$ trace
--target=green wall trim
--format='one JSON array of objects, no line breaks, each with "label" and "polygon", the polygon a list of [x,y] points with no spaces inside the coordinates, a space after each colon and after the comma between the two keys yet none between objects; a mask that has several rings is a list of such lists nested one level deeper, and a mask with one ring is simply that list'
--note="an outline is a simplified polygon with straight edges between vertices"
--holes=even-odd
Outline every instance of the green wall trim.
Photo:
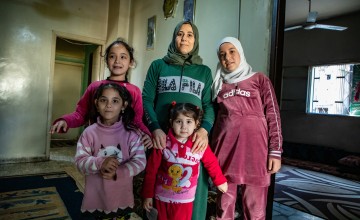
[{"label": "green wall trim", "polygon": [[86,45],[84,49],[85,53],[85,57],[84,64],[85,62],[83,73],[82,86],[81,90],[81,94],[83,94],[90,83],[89,81],[90,73],[90,68],[93,68],[91,67],[90,66],[90,60],[93,52],[97,49],[98,45]]},{"label": "green wall trim", "polygon": [[85,64],[85,60],[81,59],[74,58],[65,56],[57,55],[55,57],[56,62],[57,61],[69,62],[74,63],[81,64]]}]

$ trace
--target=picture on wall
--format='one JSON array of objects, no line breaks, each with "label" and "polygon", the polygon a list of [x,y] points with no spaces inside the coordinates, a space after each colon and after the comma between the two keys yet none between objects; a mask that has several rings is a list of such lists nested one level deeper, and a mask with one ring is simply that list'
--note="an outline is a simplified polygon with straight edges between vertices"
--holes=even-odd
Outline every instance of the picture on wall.
[{"label": "picture on wall", "polygon": [[154,49],[155,36],[156,28],[156,16],[153,16],[148,19],[147,32],[147,39],[146,48],[147,50],[151,50]]},{"label": "picture on wall", "polygon": [[189,21],[194,22],[195,14],[195,1],[197,0],[185,0],[184,3],[184,21]]},{"label": "picture on wall", "polygon": [[178,2],[178,0],[164,0],[163,7],[163,9],[165,20],[170,17],[174,17],[175,15]]}]

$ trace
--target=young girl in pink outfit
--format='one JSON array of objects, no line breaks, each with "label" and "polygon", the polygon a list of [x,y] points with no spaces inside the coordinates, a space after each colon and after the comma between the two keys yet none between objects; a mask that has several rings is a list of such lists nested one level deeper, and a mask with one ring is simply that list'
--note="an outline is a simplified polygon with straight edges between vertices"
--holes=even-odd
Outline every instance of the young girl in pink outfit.
[{"label": "young girl in pink outfit", "polygon": [[127,77],[129,68],[135,66],[134,53],[134,49],[122,39],[117,39],[108,46],[105,52],[105,58],[110,75],[107,79],[93,82],[88,86],[85,92],[77,104],[76,110],[69,114],[63,115],[62,117],[55,120],[51,128],[50,133],[58,132],[59,133],[67,132],[68,129],[78,127],[88,123],[90,120],[90,124],[95,122],[97,118],[94,118],[95,110],[93,101],[95,92],[100,85],[113,82],[125,87],[130,93],[133,100],[132,107],[136,113],[134,120],[134,124],[142,131],[143,136],[143,140],[145,147],[152,147],[152,143],[149,131],[142,121],[143,114],[142,95],[140,89],[136,86],[128,82]]},{"label": "young girl in pink outfit", "polygon": [[132,99],[130,94],[125,87],[121,86],[116,83],[107,83],[101,85],[98,89],[95,95],[95,104],[98,114],[97,122],[87,127],[82,134],[77,144],[77,150],[75,158],[75,163],[79,170],[86,175],[84,195],[81,210],[84,216],[91,215],[97,219],[119,219],[125,216],[129,216],[134,205],[133,184],[133,177],[140,173],[146,167],[146,156],[139,132],[133,123],[135,112],[131,107]]},{"label": "young girl in pink outfit", "polygon": [[201,160],[210,176],[220,192],[227,192],[227,180],[223,175],[215,156],[208,145],[205,151],[198,153],[192,153],[191,150],[193,146],[192,137],[194,133],[200,124],[201,110],[195,105],[188,103],[181,103],[177,104],[173,103],[169,116],[171,129],[170,129],[166,139],[166,148],[162,150],[158,149],[153,149],[149,158],[145,173],[142,194],[144,201],[144,209],[149,213],[153,207],[157,209],[158,213],[158,220],[190,220],[192,216],[193,203],[199,174],[199,166]]},{"label": "young girl in pink outfit", "polygon": [[246,61],[242,47],[238,39],[231,37],[226,37],[220,41],[217,50],[219,61],[213,85],[213,98],[218,104],[218,112],[212,136],[212,146],[229,185],[228,193],[219,194],[217,200],[217,219],[225,219],[230,220],[234,219],[235,207],[238,185],[241,189],[244,220],[255,220],[266,219],[266,206],[268,187],[270,183],[270,175],[278,171],[281,167],[282,137],[279,109],[273,87],[268,77],[262,73],[252,71],[251,67]]}]

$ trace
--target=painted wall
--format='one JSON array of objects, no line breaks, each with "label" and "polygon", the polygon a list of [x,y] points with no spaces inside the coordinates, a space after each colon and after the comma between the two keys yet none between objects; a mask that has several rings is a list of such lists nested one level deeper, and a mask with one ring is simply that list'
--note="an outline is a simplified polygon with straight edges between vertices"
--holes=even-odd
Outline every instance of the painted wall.
[{"label": "painted wall", "polygon": [[[82,83],[84,71],[85,57],[85,46],[78,42],[76,44],[70,43],[71,41],[60,38],[57,38],[56,43],[55,60],[52,91],[52,111],[51,118],[56,119],[67,113],[73,112],[77,103],[81,96]],[[51,140],[58,139],[56,140],[67,139],[74,140],[79,137],[81,130],[80,128],[73,128],[68,130],[68,132],[59,134],[57,133],[51,135]]]},{"label": "painted wall", "polygon": [[[55,46],[56,36],[105,46],[112,42],[116,37],[122,37],[126,39],[134,46],[137,66],[132,72],[130,78],[131,82],[142,88],[148,67],[153,60],[163,57],[166,53],[176,24],[183,19],[183,0],[178,1],[177,9],[173,18],[164,19],[162,8],[163,1],[147,0],[117,0],[61,0],[2,0],[0,10],[1,18],[0,49],[0,114],[1,118],[0,133],[0,139],[2,143],[0,150],[0,163],[42,160],[47,159],[49,155],[49,143],[50,137],[48,133],[51,123],[53,78],[55,54]],[[257,70],[267,72],[269,48],[269,23],[268,19],[271,5],[260,0],[227,0],[222,2],[220,8],[218,0],[196,0],[195,20],[200,32],[200,53],[205,64],[214,71],[217,63],[216,50],[216,43],[225,36],[241,37],[249,63]],[[152,15],[156,15],[156,33],[154,50],[146,50],[146,43],[147,21]],[[94,64],[99,70],[93,75],[92,79],[103,79],[107,74],[102,62],[95,60]],[[105,47],[97,50],[98,56],[104,52]]]},{"label": "painted wall", "polygon": [[49,129],[51,117],[52,87],[55,47],[54,32],[88,38],[98,42],[105,42],[107,30],[108,1],[86,0],[65,0],[59,1],[37,0],[2,0],[0,10],[1,17],[0,24],[1,29],[0,38],[0,111],[1,122],[0,129],[0,139],[2,144],[0,150],[0,163],[8,161],[25,161],[30,158],[42,160],[48,157]]},{"label": "painted wall", "polygon": [[306,114],[306,103],[308,72],[308,66],[313,65],[321,65],[339,63],[360,62],[360,45],[359,41],[360,37],[360,12],[336,19],[320,22],[319,23],[347,26],[349,29],[341,32],[315,29],[311,31],[299,30],[289,32],[285,32],[284,54],[283,83],[282,100],[281,105],[282,113],[281,111],[283,129],[284,141],[316,145],[341,149],[350,152],[356,152],[360,153],[360,141],[359,137],[360,127],[360,118],[358,117]]},{"label": "painted wall", "polygon": [[129,30],[129,25],[130,21],[129,20],[131,9],[131,0],[109,0],[109,11],[108,24],[107,41],[107,45],[112,44],[110,43],[117,39],[116,38],[120,37],[125,39],[128,40]]},{"label": "painted wall", "polygon": [[[228,36],[240,37],[244,48],[248,63],[252,66],[254,70],[261,71],[268,75],[269,62],[270,40],[270,14],[272,6],[270,2],[258,0],[230,0],[222,1],[220,8],[218,0],[196,0],[195,19],[195,23],[199,29],[200,41],[200,49],[199,54],[203,59],[203,63],[211,68],[214,75],[218,60],[216,54],[216,48],[217,44],[223,37]],[[136,0],[132,0],[132,8],[129,39],[135,48],[135,58],[138,60],[136,69],[132,70],[131,81],[142,89],[147,70],[153,60],[161,58],[167,53],[167,49],[170,43],[174,29],[178,22],[183,21],[183,0],[179,0],[175,13],[173,18],[164,19],[162,8],[163,1],[147,0],[149,1]],[[146,50],[146,42],[147,24],[148,18],[156,15],[156,27],[155,46],[153,50]]]},{"label": "painted wall", "polygon": [[240,31],[240,38],[244,51],[245,56],[247,61],[252,67],[253,71],[262,72],[267,75],[269,75],[270,57],[270,47],[271,25],[271,17],[272,3],[271,1],[255,0],[254,1],[248,0],[242,0],[241,3]]}]

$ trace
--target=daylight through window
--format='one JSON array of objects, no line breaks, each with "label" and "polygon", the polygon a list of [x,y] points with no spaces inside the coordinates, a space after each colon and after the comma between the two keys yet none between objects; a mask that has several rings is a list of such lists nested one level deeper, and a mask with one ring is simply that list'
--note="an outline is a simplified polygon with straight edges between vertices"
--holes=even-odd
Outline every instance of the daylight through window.
[{"label": "daylight through window", "polygon": [[316,66],[310,67],[309,71],[311,71],[310,75],[308,97],[308,113],[327,114],[339,115],[360,116],[360,103],[359,99],[360,85],[360,64],[342,64],[338,65],[332,65]]}]

